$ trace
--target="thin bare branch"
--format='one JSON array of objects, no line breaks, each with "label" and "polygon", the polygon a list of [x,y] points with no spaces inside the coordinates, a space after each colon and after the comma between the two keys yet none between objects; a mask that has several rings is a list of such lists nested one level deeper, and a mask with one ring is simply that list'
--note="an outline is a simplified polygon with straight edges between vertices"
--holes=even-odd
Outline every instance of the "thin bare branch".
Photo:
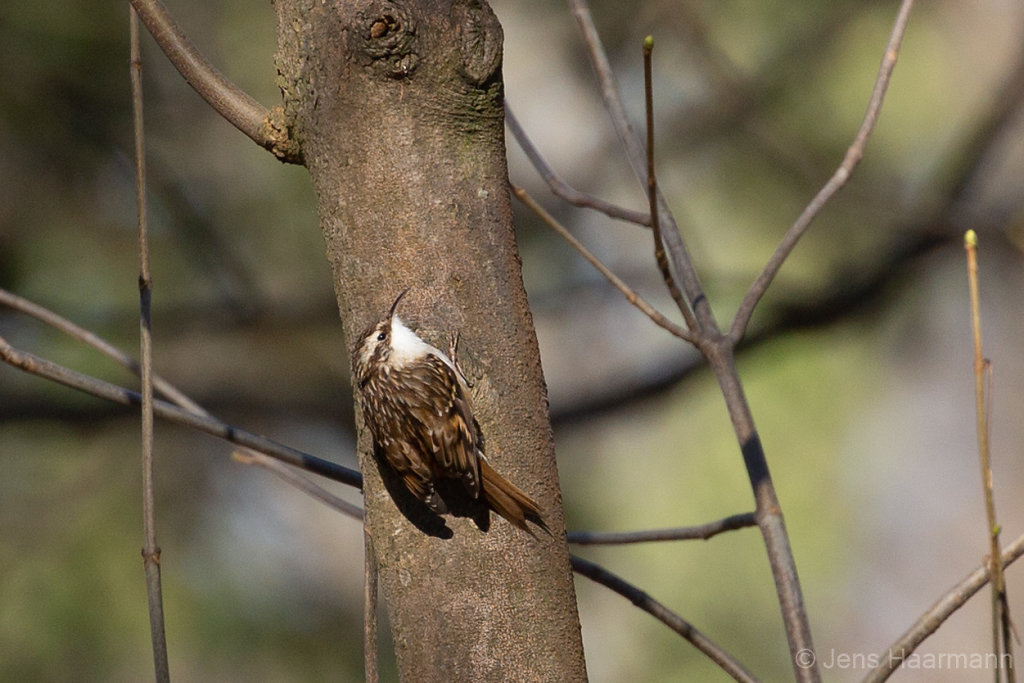
[{"label": "thin bare branch", "polygon": [[742,337],[757,305],[797,243],[828,201],[845,185],[863,156],[864,150],[877,122],[889,83],[898,58],[899,52],[908,23],[914,0],[903,0],[891,32],[879,69],[863,121],[841,164],[831,177],[805,208],[795,222],[787,231],[759,275],[752,284],[741,303],[733,320],[728,335],[736,344]]},{"label": "thin bare branch", "polygon": [[162,682],[170,682],[162,595],[160,562],[161,550],[157,541],[154,486],[154,426],[152,369],[151,306],[152,282],[149,260],[146,191],[145,141],[143,112],[142,67],[138,20],[134,9],[129,9],[130,37],[130,77],[132,101],[139,256],[140,328],[141,385],[141,459],[144,541],[142,552],[147,590],[152,649],[154,660],[155,680]]},{"label": "thin bare branch", "polygon": [[719,646],[708,638],[691,624],[643,591],[600,566],[573,554],[571,561],[573,570],[616,592],[630,600],[633,604],[647,612],[679,634],[736,680],[750,683],[758,680]]},{"label": "thin bare branch", "polygon": [[789,645],[795,680],[816,683],[822,679],[818,662],[802,662],[802,652],[814,652],[813,637],[781,505],[775,490],[763,446],[757,432],[746,396],[735,365],[735,358],[727,339],[721,338],[709,353],[711,367],[716,376],[731,419],[754,496],[757,522],[761,532],[776,589],[778,602]]},{"label": "thin bare branch", "polygon": [[[0,288],[0,304],[27,314],[98,350],[138,376],[141,368],[137,361],[97,335],[73,323],[44,307]],[[316,484],[290,470],[274,459],[256,450],[241,447],[231,455],[241,464],[263,467],[309,495],[342,513],[357,519],[363,519],[362,509],[332,494]],[[170,402],[193,414],[213,419],[212,415],[171,383],[154,373],[152,379],[154,388]]]},{"label": "thin bare branch", "polygon": [[627,301],[649,317],[654,323],[678,337],[696,345],[696,335],[666,318],[631,288],[592,253],[562,225],[542,207],[523,189],[513,186],[512,191],[514,195],[541,218],[545,223],[559,234],[623,294]]},{"label": "thin bare branch", "polygon": [[555,195],[575,206],[594,209],[610,217],[650,228],[651,222],[650,215],[615,205],[587,193],[575,189],[558,176],[545,161],[513,114],[507,102],[505,106],[506,124],[524,153]]},{"label": "thin bare branch", "polygon": [[[990,576],[989,566],[987,562],[968,575],[938,600],[898,639],[885,650],[877,656],[877,666],[863,679],[863,683],[879,683],[888,679],[916,649],[920,644],[932,634],[956,611],[988,583]],[[1001,557],[1003,566],[1009,566],[1024,554],[1024,534],[1005,547]],[[1005,659],[995,664],[1000,667],[1008,666]]]},{"label": "thin bare branch", "polygon": [[[211,417],[196,415],[161,400],[154,400],[154,412],[157,417],[198,430],[238,445],[253,449],[283,462],[333,480],[362,489],[362,476],[359,472],[316,457],[293,448],[259,436]],[[36,375],[106,400],[126,406],[140,406],[141,399],[138,393],[71,370],[53,362],[14,348],[4,338],[0,336],[0,359],[12,366],[31,374]]]},{"label": "thin bare branch", "polygon": [[658,188],[655,169],[655,147],[652,66],[653,36],[646,36],[643,45],[644,81],[645,91],[647,179],[647,190],[654,242],[655,260],[670,295],[685,319],[689,329],[693,330],[697,329],[697,324],[689,305],[678,285],[670,267],[666,253],[658,207]]},{"label": "thin bare branch", "polygon": [[991,366],[984,357],[982,341],[977,251],[978,239],[974,230],[967,230],[964,242],[966,254],[974,356],[973,367],[975,382],[976,423],[978,455],[986,514],[986,539],[989,544],[989,556],[992,596],[992,624],[993,652],[997,658],[1006,653],[1008,665],[1005,670],[1007,680],[1011,683],[1015,680],[1008,597],[999,550],[1000,527],[995,510],[993,475],[991,465],[989,441],[989,428],[986,395],[986,375]]},{"label": "thin bare branch", "polygon": [[[625,150],[629,161],[636,177],[645,191],[647,186],[646,155],[643,145],[632,129],[625,111],[618,85],[592,18],[587,0],[568,0],[569,7],[578,23],[593,67],[600,85],[603,102],[610,116],[617,135]],[[677,223],[660,190],[656,193],[658,197],[658,210],[662,224],[664,244],[668,251],[673,267],[692,310],[699,322],[699,329],[714,336],[718,329],[691,257],[682,239]],[[691,329],[698,330],[698,326],[691,325]]]},{"label": "thin bare branch", "polygon": [[130,0],[140,18],[164,53],[193,89],[229,122],[255,142],[270,151],[281,161],[303,164],[300,147],[289,137],[288,127],[280,107],[269,110],[226,78],[203,57],[180,28],[160,0]]},{"label": "thin bare branch", "polygon": [[701,525],[682,527],[621,532],[603,532],[571,531],[566,535],[569,543],[581,545],[613,545],[665,541],[692,540],[707,540],[721,533],[747,527],[756,526],[757,522],[754,512],[734,515]]},{"label": "thin bare branch", "polygon": [[[44,323],[101,352],[137,376],[141,373],[140,365],[136,360],[94,333],[81,327],[50,310],[0,287],[0,303],[31,316]],[[154,389],[173,403],[196,413],[204,413],[203,409],[186,395],[160,376],[154,373],[152,377]]]},{"label": "thin bare branch", "polygon": [[646,159],[642,143],[635,134],[630,123],[622,101],[618,84],[597,30],[588,3],[584,0],[569,0],[568,4],[580,27],[583,39],[600,86],[602,98],[606,109],[611,117],[614,129],[627,154],[628,159],[638,180],[646,187]]}]

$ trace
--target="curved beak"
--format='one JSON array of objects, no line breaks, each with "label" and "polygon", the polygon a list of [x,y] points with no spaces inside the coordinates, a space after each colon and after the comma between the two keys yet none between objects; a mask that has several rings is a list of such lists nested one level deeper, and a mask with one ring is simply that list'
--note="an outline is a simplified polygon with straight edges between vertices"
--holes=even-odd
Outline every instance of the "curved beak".
[{"label": "curved beak", "polygon": [[390,309],[389,314],[389,318],[393,317],[395,313],[398,304],[405,295],[410,291],[411,287],[408,287],[400,293],[394,301]]}]

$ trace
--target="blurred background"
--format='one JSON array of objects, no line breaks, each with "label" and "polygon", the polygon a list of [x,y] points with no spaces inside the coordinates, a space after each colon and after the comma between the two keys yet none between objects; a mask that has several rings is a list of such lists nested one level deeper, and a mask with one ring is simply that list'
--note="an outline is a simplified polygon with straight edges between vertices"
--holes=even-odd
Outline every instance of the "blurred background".
[{"label": "blurred background", "polygon": [[[1024,8],[1014,0],[934,1],[916,7],[877,131],[854,178],[816,221],[759,307],[738,362],[786,515],[825,678],[851,682],[864,676],[863,659],[880,653],[943,593],[984,560],[988,541],[975,444],[971,338],[962,235],[970,227],[979,233],[985,354],[993,361],[991,423],[997,507],[1007,543],[1024,532],[1024,391],[1024,114]],[[221,419],[351,467],[355,462],[347,360],[310,185],[303,169],[280,164],[216,116],[185,84],[145,35],[145,77],[154,287],[153,325],[156,370]],[[643,122],[641,41],[653,34],[659,177],[723,327],[783,232],[838,165],[860,122],[897,8],[896,1],[652,2],[593,2],[593,13],[638,132]],[[137,353],[138,291],[125,3],[0,3],[0,284]],[[0,680],[146,680],[152,671],[143,576],[138,420],[133,413],[0,365]],[[226,443],[158,422],[158,517],[172,674],[180,680],[361,680],[362,538],[359,526],[257,469],[231,462]],[[572,529],[617,530],[697,524],[753,508],[750,489],[719,391],[692,351],[632,309],[592,268],[520,206],[517,229],[549,387],[567,519]],[[505,73],[509,105],[548,162],[572,186],[642,211],[647,203],[615,138],[573,17],[562,3],[494,1],[505,35]],[[792,673],[760,534],[747,528],[701,542],[575,549],[641,587],[690,621],[765,680],[785,680]],[[669,630],[607,589],[576,579],[591,680],[723,680],[725,675]],[[168,2],[204,55],[265,105],[276,104],[273,8],[248,2]],[[510,139],[510,173],[630,284],[666,312],[672,309],[652,259],[650,232],[555,200]],[[15,346],[122,385],[135,382],[106,359],[23,315],[1,309],[0,334]],[[920,652],[970,656],[991,650],[987,590],[945,624]],[[926,668],[899,672],[900,681],[992,680],[991,669]],[[1008,569],[1011,610],[1024,615],[1024,568]]]}]

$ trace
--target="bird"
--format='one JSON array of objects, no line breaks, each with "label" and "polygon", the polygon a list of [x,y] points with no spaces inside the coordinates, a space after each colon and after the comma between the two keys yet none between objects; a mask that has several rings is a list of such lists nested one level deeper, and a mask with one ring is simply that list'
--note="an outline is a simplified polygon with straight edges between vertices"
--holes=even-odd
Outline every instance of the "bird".
[{"label": "bird", "polygon": [[408,292],[408,287],[396,297],[387,314],[365,329],[352,351],[353,380],[359,392],[364,422],[372,434],[375,450],[398,475],[408,491],[435,513],[444,515],[449,509],[437,488],[445,480],[455,480],[470,499],[481,500],[492,510],[515,526],[531,534],[527,520],[548,532],[539,506],[529,495],[495,471],[486,459],[482,434],[473,412],[468,383],[454,358],[456,342],[452,344],[451,357],[422,339],[395,314],[398,304]]}]

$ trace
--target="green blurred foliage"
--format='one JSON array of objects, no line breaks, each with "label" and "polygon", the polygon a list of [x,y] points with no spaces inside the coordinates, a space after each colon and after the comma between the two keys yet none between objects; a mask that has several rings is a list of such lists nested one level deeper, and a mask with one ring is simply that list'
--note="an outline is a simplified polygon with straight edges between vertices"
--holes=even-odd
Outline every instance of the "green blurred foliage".
[{"label": "green blurred foliage", "polygon": [[[739,363],[785,511],[820,651],[878,652],[985,553],[973,439],[961,234],[969,226],[981,234],[987,350],[997,369],[993,440],[1000,511],[1009,536],[1021,526],[1020,396],[1022,157],[1019,115],[988,140],[966,191],[952,197],[976,132],[1002,96],[1022,43],[1020,7],[992,1],[918,3],[878,129],[852,182],[823,213],[764,300]],[[187,87],[147,38],[144,51],[156,368],[207,408],[235,424],[350,465],[354,456],[345,354],[311,189],[303,169],[280,165],[212,113]],[[638,131],[643,119],[640,40],[653,33],[659,176],[723,325],[784,231],[838,164],[860,122],[893,17],[893,2],[595,2],[594,13]],[[129,110],[126,7],[120,3],[0,3],[0,283],[131,350],[137,343],[137,265]],[[0,680],[141,680],[152,671],[141,564],[136,423],[124,411],[0,366]],[[222,443],[158,425],[158,502],[172,675],[183,680],[361,680],[361,529],[266,475],[231,462]],[[695,524],[750,509],[749,485],[714,379],[692,368],[695,356],[625,305],[575,253],[518,208],[519,238],[555,416],[562,484],[570,527],[615,530]],[[637,209],[647,205],[615,140],[572,18],[562,4],[494,2],[505,30],[507,99],[545,157],[570,184]],[[580,550],[679,612],[766,680],[786,679],[791,671],[759,532],[748,528],[709,541]],[[609,591],[582,579],[576,584],[592,680],[719,680],[723,675],[671,632]],[[170,2],[183,28],[226,74],[267,105],[275,103],[273,10],[238,0],[215,3]],[[510,172],[644,295],[668,311],[646,231],[557,204],[510,142]],[[98,355],[24,317],[0,310],[0,334],[21,348],[124,385],[134,381]],[[988,629],[983,605],[958,614],[929,647],[984,652]],[[903,673],[903,680],[963,680],[963,671]],[[829,680],[855,680],[864,671],[832,669]],[[386,654],[383,679],[395,678]]]}]

